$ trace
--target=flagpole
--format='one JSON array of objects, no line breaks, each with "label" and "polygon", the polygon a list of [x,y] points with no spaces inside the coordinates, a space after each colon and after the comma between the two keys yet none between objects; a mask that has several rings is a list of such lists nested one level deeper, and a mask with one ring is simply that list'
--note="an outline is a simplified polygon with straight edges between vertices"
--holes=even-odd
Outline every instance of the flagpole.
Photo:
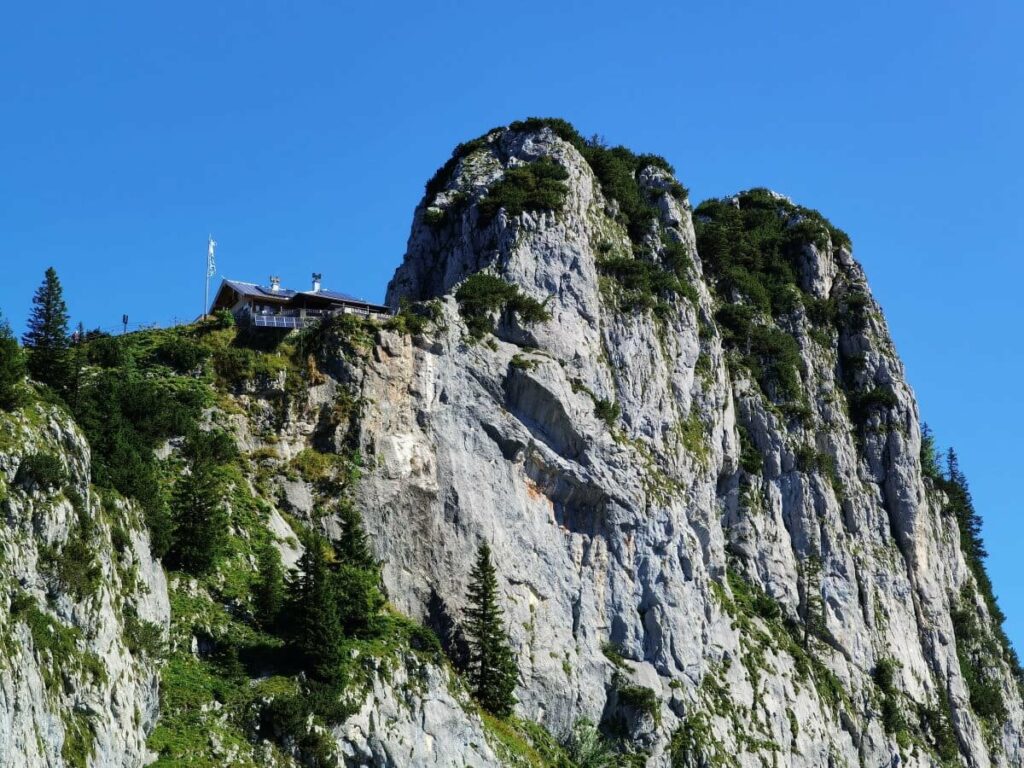
[{"label": "flagpole", "polygon": [[208,237],[208,248],[206,270],[204,303],[202,315],[204,320],[208,317],[209,299],[209,285],[210,277],[215,274],[215,259],[214,255],[216,244],[211,233]]}]

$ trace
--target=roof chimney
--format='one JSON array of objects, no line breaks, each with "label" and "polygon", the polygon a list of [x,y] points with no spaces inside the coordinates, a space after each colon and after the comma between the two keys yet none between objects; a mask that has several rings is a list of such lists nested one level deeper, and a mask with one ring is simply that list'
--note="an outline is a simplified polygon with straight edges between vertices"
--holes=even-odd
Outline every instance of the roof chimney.
[{"label": "roof chimney", "polygon": [[270,276],[270,286],[271,292],[276,293],[280,292],[280,278],[277,276]]},{"label": "roof chimney", "polygon": [[321,287],[322,273],[316,273],[315,271],[312,275],[312,292],[317,293],[321,292]]}]

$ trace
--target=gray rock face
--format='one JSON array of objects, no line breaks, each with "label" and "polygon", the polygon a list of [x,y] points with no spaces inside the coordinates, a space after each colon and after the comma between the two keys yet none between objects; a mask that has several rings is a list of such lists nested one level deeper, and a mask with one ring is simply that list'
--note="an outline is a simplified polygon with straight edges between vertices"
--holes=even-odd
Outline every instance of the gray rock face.
[{"label": "gray rock face", "polygon": [[[388,301],[438,299],[444,319],[415,339],[384,333],[368,364],[351,372],[365,404],[359,444],[369,466],[358,492],[395,606],[446,633],[459,624],[473,552],[486,539],[494,550],[520,670],[520,713],[560,733],[581,717],[626,725],[656,765],[669,765],[671,737],[676,733],[676,760],[741,765],[841,766],[940,765],[928,742],[885,732],[882,695],[872,676],[880,661],[893,664],[899,708],[916,720],[917,709],[948,713],[964,766],[1019,765],[1024,761],[1024,722],[1019,692],[1005,667],[997,671],[1009,714],[1001,726],[985,725],[972,713],[950,614],[964,587],[972,584],[954,520],[942,513],[943,498],[921,474],[919,413],[879,309],[870,298],[863,327],[845,330],[827,344],[814,340],[802,309],[792,320],[804,371],[801,382],[810,412],[797,427],[771,404],[741,366],[729,365],[713,320],[716,302],[704,279],[688,203],[663,193],[657,199],[661,220],[651,239],[683,242],[692,257],[696,302],[678,296],[666,314],[620,310],[598,269],[599,249],[628,247],[628,237],[585,160],[571,145],[543,129],[528,133],[494,132],[487,145],[460,161],[446,189],[417,209],[406,257],[389,287]],[[481,226],[475,201],[505,169],[544,156],[553,158],[569,171],[563,210],[498,216]],[[501,317],[489,342],[470,344],[453,293],[462,280],[485,268],[546,305],[552,320],[525,328],[512,316]],[[805,247],[799,280],[812,296],[843,301],[852,291],[867,291],[864,274],[846,247]],[[798,624],[820,603],[823,641],[804,644],[776,631],[782,622],[737,610],[741,581],[763,590]],[[873,414],[860,438],[838,379],[843,359],[860,359],[857,384],[891,388],[893,404]],[[656,713],[637,713],[622,688],[648,687],[659,701]],[[763,460],[763,472],[741,473],[741,429]],[[611,428],[594,414],[597,400],[616,402],[621,412]],[[648,189],[665,189],[671,178],[651,167],[639,176]],[[828,458],[835,471],[801,464],[808,449]],[[602,652],[612,643],[624,658],[619,668]],[[429,210],[444,212],[441,226],[425,221]]]},{"label": "gray rock face", "polygon": [[373,689],[359,712],[333,731],[348,766],[400,768],[426,768],[430,766],[446,766],[452,768],[482,768],[499,764],[499,760],[489,743],[487,735],[466,694],[455,689],[449,672],[431,665],[425,665],[410,656],[398,667],[387,672],[379,668],[374,676]]},{"label": "gray rock face", "polygon": [[[330,349],[307,394],[281,410],[285,373],[240,387],[222,418],[267,481],[268,531],[287,569],[295,569],[302,552],[291,517],[340,535],[323,488],[288,467],[307,450],[339,452],[356,442],[363,470],[354,492],[383,569],[388,599],[396,609],[431,626],[457,655],[469,572],[481,541],[493,549],[509,631],[520,669],[518,715],[563,735],[584,717],[621,736],[653,766],[1005,767],[1024,765],[1024,705],[1007,663],[996,655],[984,673],[1004,701],[1005,718],[975,713],[955,617],[973,616],[982,640],[992,641],[993,628],[942,493],[922,470],[920,418],[883,318],[849,249],[829,239],[802,248],[794,275],[803,293],[845,311],[859,301],[861,320],[822,331],[800,306],[778,321],[797,346],[801,413],[777,405],[728,344],[715,318],[721,302],[698,248],[690,206],[669,172],[651,165],[636,176],[659,220],[637,243],[630,240],[621,203],[607,197],[581,152],[546,128],[493,132],[457,163],[449,180],[416,210],[405,260],[388,288],[388,302],[431,300],[435,319],[414,336],[381,327],[361,340],[361,353]],[[89,447],[68,417],[39,404],[0,422],[0,757],[4,766],[139,766],[149,762],[144,743],[158,712],[158,669],[139,639],[141,627],[167,636],[168,588],[134,505],[112,497],[102,501],[89,489]],[[520,764],[447,667],[407,650],[361,664],[371,681],[356,714],[331,731],[344,766],[484,766]],[[478,202],[508,170],[546,156],[567,170],[565,205],[482,221]],[[545,305],[551,320],[524,325],[514,312],[495,313],[494,334],[473,343],[454,294],[466,278],[483,269]],[[637,310],[601,261],[643,251],[653,265],[667,264],[670,252],[686,252],[688,287]],[[297,759],[266,743],[241,748],[211,731],[218,756],[241,765],[295,765]],[[40,451],[58,456],[70,479],[50,489],[18,475],[25,457]],[[850,392],[889,392],[866,405]],[[351,425],[334,416],[360,408]],[[56,562],[87,565],[63,571]]]},{"label": "gray rock face", "polygon": [[[166,580],[160,564],[152,558],[139,511],[132,504],[114,499],[103,505],[89,487],[90,457],[87,442],[70,419],[52,407],[38,405],[17,415],[5,414],[0,447],[0,506],[6,523],[0,530],[0,755],[4,766],[138,766],[148,762],[145,740],[156,719],[158,704],[158,669],[143,647],[133,642],[134,630],[148,625],[166,636],[169,614]],[[69,478],[57,488],[45,488],[17,474],[26,456],[44,452],[59,458]],[[62,571],[50,564],[74,546],[73,564],[83,569]]]}]

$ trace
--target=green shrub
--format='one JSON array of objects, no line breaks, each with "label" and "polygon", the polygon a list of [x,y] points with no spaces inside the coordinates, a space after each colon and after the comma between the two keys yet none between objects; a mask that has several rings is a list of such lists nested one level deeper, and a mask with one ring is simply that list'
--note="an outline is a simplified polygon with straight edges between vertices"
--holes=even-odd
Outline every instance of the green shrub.
[{"label": "green shrub", "polygon": [[607,641],[601,644],[601,650],[605,657],[615,665],[618,669],[627,669],[625,658],[622,653],[621,646],[611,641]]},{"label": "green shrub", "polygon": [[602,399],[596,399],[594,402],[594,411],[596,416],[606,423],[609,427],[613,427],[617,421],[621,413],[621,409],[618,403],[612,400]]},{"label": "green shrub", "polygon": [[897,663],[894,659],[884,658],[878,661],[872,673],[874,681],[881,691],[885,694],[891,694],[895,692],[895,675],[897,667]]},{"label": "green shrub", "polygon": [[216,328],[223,329],[233,328],[237,323],[233,314],[230,310],[221,308],[215,311],[212,316],[213,323]]},{"label": "green shrub", "polygon": [[856,391],[848,393],[848,399],[852,420],[857,425],[863,426],[874,412],[891,409],[898,404],[898,400],[893,390],[887,386],[880,386],[866,390]]},{"label": "green shrub", "polygon": [[997,641],[986,634],[973,604],[973,596],[966,591],[951,614],[956,638],[959,664],[968,689],[971,706],[978,716],[1000,723],[1006,719],[1007,711],[999,679],[993,672],[998,667],[1001,654]]},{"label": "green shrub", "polygon": [[96,339],[87,345],[87,359],[94,364],[106,368],[124,367],[132,364],[132,355],[127,345],[122,342],[118,337],[106,336]]},{"label": "green shrub", "polygon": [[819,299],[808,294],[803,297],[803,302],[808,319],[813,325],[821,327],[827,327],[834,326],[839,316],[838,307],[836,302],[833,298],[823,299]]},{"label": "green shrub", "polygon": [[794,295],[800,296],[798,275],[804,246],[826,236],[829,224],[819,213],[777,198],[766,190],[755,189],[739,194],[737,207],[730,199],[704,201],[695,211],[695,221],[698,238],[698,248],[706,270],[716,282],[720,294],[732,300],[732,294],[737,293],[756,304],[761,310],[777,315],[794,308]]},{"label": "green shrub", "polygon": [[412,649],[419,652],[439,659],[443,653],[442,644],[436,633],[432,629],[418,624],[410,623],[409,630],[409,642]]},{"label": "green shrub", "polygon": [[181,373],[189,373],[198,369],[209,356],[209,350],[188,339],[180,337],[175,337],[163,343],[157,350],[158,359]]},{"label": "green shrub", "polygon": [[[642,189],[638,180],[639,172],[652,165],[673,175],[675,169],[662,157],[651,154],[637,154],[622,146],[610,148],[598,140],[586,140],[565,120],[554,118],[529,118],[510,124],[509,129],[513,131],[535,131],[545,127],[550,128],[555,134],[575,147],[588,163],[598,180],[605,196],[618,202],[621,220],[633,242],[639,244],[650,231],[658,216],[658,209],[648,198],[649,193]],[[668,190],[671,195],[686,197],[685,189],[677,183]]]},{"label": "green shrub", "polygon": [[388,329],[413,335],[418,335],[424,333],[432,325],[436,327],[440,325],[443,319],[443,311],[438,301],[422,302],[411,302],[403,297],[400,301],[399,311],[384,324]]},{"label": "green shrub", "polygon": [[318,714],[317,704],[322,700],[322,696],[314,698],[308,694],[304,695],[276,696],[262,706],[259,713],[260,731],[276,742],[296,751],[303,765],[318,766],[336,765],[338,760],[337,747],[329,733],[317,728],[311,728],[309,722],[312,716]]},{"label": "green shrub", "polygon": [[213,429],[207,430],[192,428],[186,437],[182,451],[183,456],[194,464],[203,465],[225,464],[233,461],[239,457],[238,449],[233,437],[223,429]]},{"label": "green shrub", "polygon": [[546,156],[528,164],[507,169],[503,177],[492,185],[486,196],[479,201],[478,208],[482,223],[488,223],[495,217],[500,209],[504,209],[510,218],[515,218],[525,211],[553,210],[558,211],[563,207],[568,190],[564,182],[568,177],[568,172],[560,165]]},{"label": "green shrub", "polygon": [[956,765],[958,763],[959,749],[957,738],[951,723],[948,710],[944,708],[940,707],[934,708],[923,705],[918,705],[918,715],[921,728],[929,742],[934,748],[939,758],[946,764]]},{"label": "green shrub", "polygon": [[256,354],[250,349],[243,347],[227,347],[217,351],[213,359],[214,369],[219,379],[229,387],[237,387],[252,379],[255,374]]},{"label": "green shrub", "polygon": [[716,739],[704,713],[696,713],[687,717],[673,733],[669,746],[670,768],[693,768],[693,766],[723,767],[730,764],[730,756]]},{"label": "green shrub", "polygon": [[798,400],[800,389],[799,373],[802,367],[797,343],[790,334],[774,327],[774,320],[788,317],[802,305],[821,340],[829,341],[824,327],[839,320],[835,300],[817,298],[803,291],[799,283],[803,249],[809,244],[824,245],[833,230],[840,236],[839,232],[818,212],[798,206],[763,189],[754,189],[740,194],[737,198],[705,201],[694,211],[697,242],[703,265],[723,303],[716,315],[726,346],[739,352],[739,359],[752,370],[767,395],[777,400]]},{"label": "green shrub", "polygon": [[898,697],[892,696],[885,696],[882,701],[881,708],[881,716],[883,728],[887,733],[892,734],[899,735],[905,732],[906,728],[905,719],[899,705]]},{"label": "green shrub", "polygon": [[478,340],[494,330],[493,313],[514,312],[522,324],[532,324],[549,320],[550,316],[544,304],[522,293],[519,288],[493,275],[483,272],[479,272],[468,277],[456,291],[455,297],[459,304],[460,311],[466,323],[471,338]]},{"label": "green shrub", "polygon": [[97,592],[100,585],[102,573],[93,551],[85,537],[84,532],[79,528],[76,532],[65,544],[59,552],[50,551],[46,553],[45,566],[57,579],[64,588],[73,595],[76,600],[81,601]]},{"label": "green shrub", "polygon": [[646,687],[627,683],[624,677],[617,673],[614,682],[616,689],[618,700],[620,704],[637,712],[650,716],[656,724],[660,724],[661,718],[660,703],[655,692],[651,689]]},{"label": "green shrub", "polygon": [[162,628],[158,624],[141,619],[133,606],[126,605],[123,610],[123,619],[125,642],[128,649],[134,656],[143,656],[153,659],[160,658],[166,651]]},{"label": "green shrub", "polygon": [[802,390],[799,370],[803,367],[799,346],[792,336],[773,327],[755,325],[750,328],[748,340],[749,350],[745,359],[752,373],[766,393],[778,400],[793,401],[800,397]]},{"label": "green shrub", "polygon": [[656,264],[645,259],[621,256],[597,258],[597,267],[601,274],[615,281],[622,291],[619,301],[619,309],[636,310],[653,309],[659,316],[669,312],[668,300],[677,295],[684,296],[697,306],[700,298],[687,275],[687,257],[680,257],[676,249],[672,248],[665,264]]},{"label": "green shrub", "polygon": [[423,221],[429,226],[435,228],[439,228],[444,224],[446,217],[445,211],[440,209],[431,207],[425,210],[423,216]]},{"label": "green shrub", "polygon": [[435,173],[425,186],[425,198],[430,201],[449,184],[459,162],[474,152],[489,146],[486,138],[493,130],[482,136],[470,141],[457,145],[450,158]]},{"label": "green shrub", "polygon": [[908,725],[900,701],[900,693],[896,687],[895,681],[896,671],[899,665],[894,659],[884,658],[878,661],[872,672],[873,679],[882,694],[881,711],[881,716],[883,728],[887,733],[896,735],[898,741],[902,744],[909,742]]},{"label": "green shrub", "polygon": [[[649,193],[641,189],[637,177],[643,169],[652,166],[674,173],[671,165],[662,157],[650,154],[636,154],[624,147],[609,148],[596,140],[585,140],[568,121],[556,118],[531,118],[509,124],[508,130],[515,132],[537,131],[547,127],[578,150],[589,164],[600,184],[605,196],[618,202],[621,220],[633,241],[640,243],[659,214],[657,208],[648,198]],[[546,208],[558,209],[561,205],[560,190],[555,186],[548,186],[533,179],[524,178],[514,180],[513,186],[524,190],[500,190],[496,196],[493,188],[488,196],[493,202],[483,204],[482,215],[489,220],[503,204],[496,199],[508,194],[510,203],[515,209],[525,200],[536,199],[539,188],[547,187],[532,204],[534,210]],[[451,157],[426,184],[425,199],[430,201],[449,184],[459,162],[473,153],[488,146],[487,137],[493,134],[493,130],[475,139],[457,146]],[[678,199],[684,199],[688,193],[680,183],[672,182],[666,191]],[[558,173],[546,169],[541,171],[548,181],[561,182],[566,177],[556,178],[549,175]],[[539,162],[554,163],[543,158]],[[532,209],[527,205],[520,210]]]},{"label": "green shrub", "polygon": [[855,289],[844,295],[839,317],[854,330],[862,330],[867,326],[869,309],[871,304],[869,296],[863,290]]},{"label": "green shrub", "polygon": [[[601,734],[597,726],[592,722],[586,719],[581,719],[575,723],[571,732],[564,741],[563,747],[571,763],[571,768],[614,768],[619,765],[619,758],[612,742]],[[555,764],[561,767],[561,763]]]},{"label": "green shrub", "polygon": [[746,426],[737,421],[737,429],[740,441],[741,452],[740,461],[742,467],[746,473],[751,475],[760,474],[763,470],[763,465],[764,459],[754,444],[752,439]]},{"label": "green shrub", "polygon": [[20,463],[14,479],[15,483],[25,486],[31,483],[44,490],[52,490],[58,488],[67,482],[68,476],[62,461],[53,454],[40,452],[25,456]]}]

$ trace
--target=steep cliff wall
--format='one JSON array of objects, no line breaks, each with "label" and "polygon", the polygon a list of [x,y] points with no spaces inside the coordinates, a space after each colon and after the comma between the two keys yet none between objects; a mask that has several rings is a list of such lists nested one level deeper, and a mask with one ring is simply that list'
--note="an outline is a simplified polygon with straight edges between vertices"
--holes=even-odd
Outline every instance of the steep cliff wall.
[{"label": "steep cliff wall", "polygon": [[[417,210],[406,257],[389,288],[388,301],[438,299],[443,320],[414,340],[385,337],[361,383],[367,406],[359,442],[371,468],[358,495],[382,559],[391,600],[443,632],[463,608],[468,564],[479,541],[489,540],[501,568],[522,674],[522,711],[558,730],[582,715],[625,729],[662,765],[673,751],[678,764],[888,765],[899,755],[909,765],[955,764],[957,751],[969,765],[1016,765],[1023,759],[1020,691],[997,653],[989,670],[1006,702],[1005,718],[985,721],[974,713],[957,653],[954,613],[966,611],[988,621],[941,492],[922,470],[920,417],[885,325],[845,236],[817,214],[758,190],[700,208],[697,238],[686,194],[661,163],[620,153],[635,180],[635,190],[616,188],[615,152],[582,144],[564,125],[530,122],[491,133],[458,151]],[[545,304],[551,320],[524,325],[513,311],[499,312],[493,335],[473,344],[454,295],[462,282],[483,269]],[[561,201],[534,205],[499,190],[512,204],[489,216],[500,180],[547,158],[566,170]],[[637,687],[653,691],[654,708],[635,707]]]},{"label": "steep cliff wall", "polygon": [[[692,208],[665,160],[586,142],[562,121],[528,120],[465,143],[429,183],[387,298],[401,313],[384,323],[346,316],[296,335],[248,334],[215,322],[87,344],[76,403],[82,426],[35,384],[26,405],[0,417],[0,702],[0,762],[16,766],[589,766],[569,736],[597,722],[616,754],[611,764],[665,766],[1016,766],[1024,762],[1024,712],[1016,668],[969,535],[969,501],[958,478],[940,474],[883,318],[845,234],[821,215],[764,189]],[[356,538],[353,508],[369,534],[388,605],[368,591],[369,621],[339,634],[341,682],[331,688],[303,649],[300,586],[315,532],[333,569],[356,568],[356,585],[376,580],[376,565],[344,561]],[[479,544],[493,548],[508,630],[520,669],[516,716],[501,721],[473,702],[460,675],[469,571]],[[184,556],[204,544],[200,531],[219,540],[200,568]],[[219,531],[202,527],[206,513],[223,522]]]},{"label": "steep cliff wall", "polygon": [[102,495],[90,486],[90,451],[84,437],[63,409],[36,400],[13,414],[0,413],[0,504],[5,522],[0,531],[0,760],[7,766],[138,766],[146,762],[145,741],[157,715],[158,659],[167,628],[169,611],[164,571],[150,553],[148,536],[135,505],[114,495]]}]

